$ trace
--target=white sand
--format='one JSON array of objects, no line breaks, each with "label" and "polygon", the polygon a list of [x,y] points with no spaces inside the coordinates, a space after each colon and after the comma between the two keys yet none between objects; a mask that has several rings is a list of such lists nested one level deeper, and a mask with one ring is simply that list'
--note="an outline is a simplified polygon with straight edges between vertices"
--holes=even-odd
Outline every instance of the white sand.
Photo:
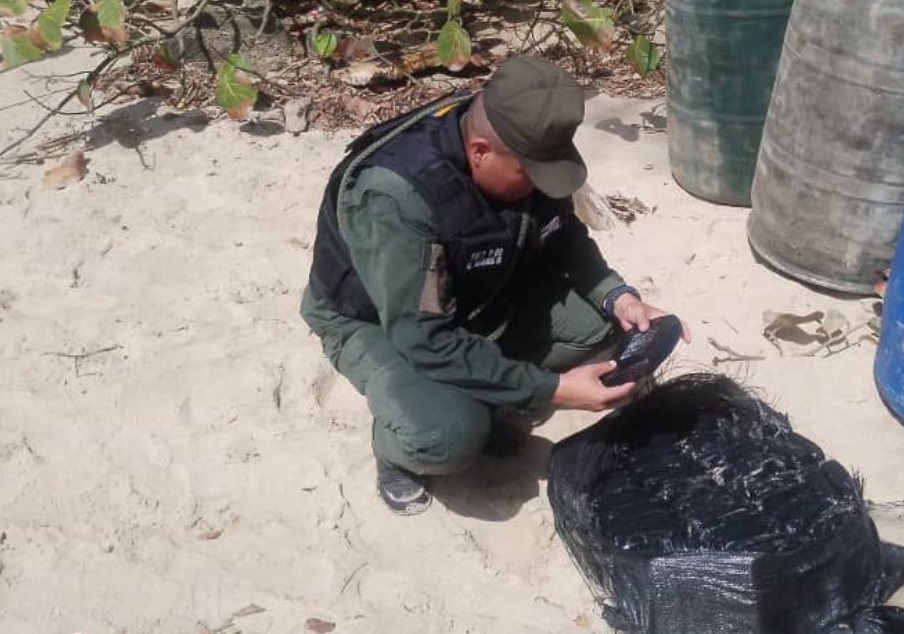
[{"label": "white sand", "polygon": [[[369,418],[363,399],[329,367],[296,311],[311,261],[316,212],[324,182],[349,133],[255,136],[224,120],[202,127],[191,116],[161,118],[152,102],[139,102],[95,118],[88,177],[61,192],[42,189],[43,166],[0,167],[0,306],[0,630],[20,634],[301,633],[311,617],[336,623],[336,633],[486,634],[606,631],[588,592],[557,538],[545,492],[545,462],[552,443],[598,419],[593,413],[558,413],[514,459],[484,461],[469,473],[438,485],[438,502],[423,517],[391,517],[375,494]],[[608,258],[656,304],[679,313],[693,329],[694,343],[680,349],[670,373],[710,368],[715,352],[706,339],[766,360],[718,366],[763,392],[830,455],[867,476],[867,496],[878,502],[904,498],[904,430],[880,404],[870,374],[875,346],[867,342],[828,359],[782,356],[761,336],[763,311],[841,310],[853,324],[867,319],[867,301],[843,301],[813,292],[754,263],[744,235],[748,211],[704,204],[680,190],[669,177],[665,134],[640,132],[632,143],[596,126],[605,119],[640,125],[640,114],[656,103],[599,97],[591,101],[578,141],[592,169],[591,181],[600,192],[636,196],[659,210],[634,224],[595,234]],[[43,93],[46,82],[18,70],[0,75],[0,108],[24,99],[22,89]],[[34,103],[2,111],[0,143],[5,146],[43,113]],[[84,118],[55,119],[32,143],[92,127]],[[46,74],[79,67],[80,51],[26,67],[30,73]],[[904,543],[904,523],[879,517],[882,535]],[[229,617],[251,604],[264,610],[247,616]],[[114,348],[77,361],[66,356]]]}]

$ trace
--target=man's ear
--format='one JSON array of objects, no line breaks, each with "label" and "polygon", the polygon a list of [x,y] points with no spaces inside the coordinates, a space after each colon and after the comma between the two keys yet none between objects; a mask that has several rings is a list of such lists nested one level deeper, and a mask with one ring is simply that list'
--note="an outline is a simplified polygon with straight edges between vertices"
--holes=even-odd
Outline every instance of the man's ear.
[{"label": "man's ear", "polygon": [[472,137],[467,142],[469,153],[475,158],[482,158],[492,151],[492,147],[488,139],[481,137]]}]

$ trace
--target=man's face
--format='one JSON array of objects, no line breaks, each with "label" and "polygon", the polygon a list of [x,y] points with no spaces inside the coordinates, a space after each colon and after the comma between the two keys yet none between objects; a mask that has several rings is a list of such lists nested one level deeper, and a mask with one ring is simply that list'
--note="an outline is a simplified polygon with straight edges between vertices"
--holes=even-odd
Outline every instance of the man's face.
[{"label": "man's face", "polygon": [[500,202],[509,203],[520,200],[530,195],[534,191],[534,186],[524,170],[517,156],[506,150],[501,151],[488,146],[480,149],[472,155],[471,163],[473,180],[479,189],[489,197]]}]

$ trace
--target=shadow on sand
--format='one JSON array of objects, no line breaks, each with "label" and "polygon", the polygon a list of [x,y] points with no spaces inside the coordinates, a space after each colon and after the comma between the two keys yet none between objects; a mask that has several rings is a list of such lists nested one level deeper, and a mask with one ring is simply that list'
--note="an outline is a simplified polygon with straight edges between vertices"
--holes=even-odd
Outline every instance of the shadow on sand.
[{"label": "shadow on sand", "polygon": [[490,521],[503,521],[514,517],[526,502],[538,496],[540,492],[540,481],[546,479],[550,454],[553,444],[549,439],[530,435],[525,442],[513,456],[502,458],[484,455],[468,470],[458,475],[434,479],[431,489],[438,501],[458,515]]}]

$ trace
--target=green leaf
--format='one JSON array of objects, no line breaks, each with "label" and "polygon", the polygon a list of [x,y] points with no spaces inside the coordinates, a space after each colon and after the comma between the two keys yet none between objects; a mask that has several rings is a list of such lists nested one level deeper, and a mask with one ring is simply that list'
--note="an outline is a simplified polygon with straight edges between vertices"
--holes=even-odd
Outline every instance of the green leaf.
[{"label": "green leaf", "polygon": [[470,61],[471,53],[471,42],[470,37],[466,30],[455,20],[448,20],[440,31],[438,38],[438,53],[440,61],[447,69],[453,72],[461,71]]},{"label": "green leaf", "polygon": [[462,0],[447,0],[447,10],[449,19],[456,18],[460,16]]},{"label": "green leaf", "polygon": [[125,27],[125,11],[121,0],[99,0],[96,4],[98,19],[101,28],[107,42],[124,42],[128,39]]},{"label": "green leaf", "polygon": [[574,33],[581,44],[589,48],[607,50],[611,47],[615,29],[614,16],[614,10],[609,7],[599,7],[591,0],[564,0],[560,17],[563,25]]},{"label": "green leaf", "polygon": [[627,48],[626,53],[628,59],[635,67],[640,74],[645,77],[651,72],[657,68],[662,56],[658,47],[649,40],[646,36],[638,35],[632,44]]},{"label": "green leaf", "polygon": [[61,48],[63,41],[62,27],[65,23],[71,9],[71,0],[56,0],[41,12],[32,28],[34,43],[46,51],[55,51]]},{"label": "green leaf", "polygon": [[95,4],[88,7],[82,15],[79,23],[83,30],[86,41],[93,42],[115,42],[120,43],[125,42],[128,38],[125,27],[125,11],[121,0],[100,0]]},{"label": "green leaf", "polygon": [[25,0],[0,0],[0,17],[15,17],[23,14],[27,10],[28,6]]},{"label": "green leaf", "polygon": [[85,40],[89,42],[109,42],[121,43],[127,41],[128,37],[125,27],[125,11],[121,0],[99,0],[96,4],[89,6],[80,17],[79,24],[82,29]]},{"label": "green leaf", "polygon": [[216,84],[216,101],[227,113],[233,119],[245,119],[257,98],[258,92],[256,88],[251,85],[251,80],[246,71],[250,70],[248,63],[241,54],[233,53],[227,59],[218,72]]},{"label": "green leaf", "polygon": [[322,58],[330,58],[335,52],[338,46],[339,40],[336,34],[328,32],[321,32],[316,35],[314,39],[314,49],[317,55]]},{"label": "green leaf", "polygon": [[32,42],[29,29],[17,25],[13,25],[5,28],[0,34],[0,50],[2,50],[5,68],[9,69],[41,58],[43,52]]}]

